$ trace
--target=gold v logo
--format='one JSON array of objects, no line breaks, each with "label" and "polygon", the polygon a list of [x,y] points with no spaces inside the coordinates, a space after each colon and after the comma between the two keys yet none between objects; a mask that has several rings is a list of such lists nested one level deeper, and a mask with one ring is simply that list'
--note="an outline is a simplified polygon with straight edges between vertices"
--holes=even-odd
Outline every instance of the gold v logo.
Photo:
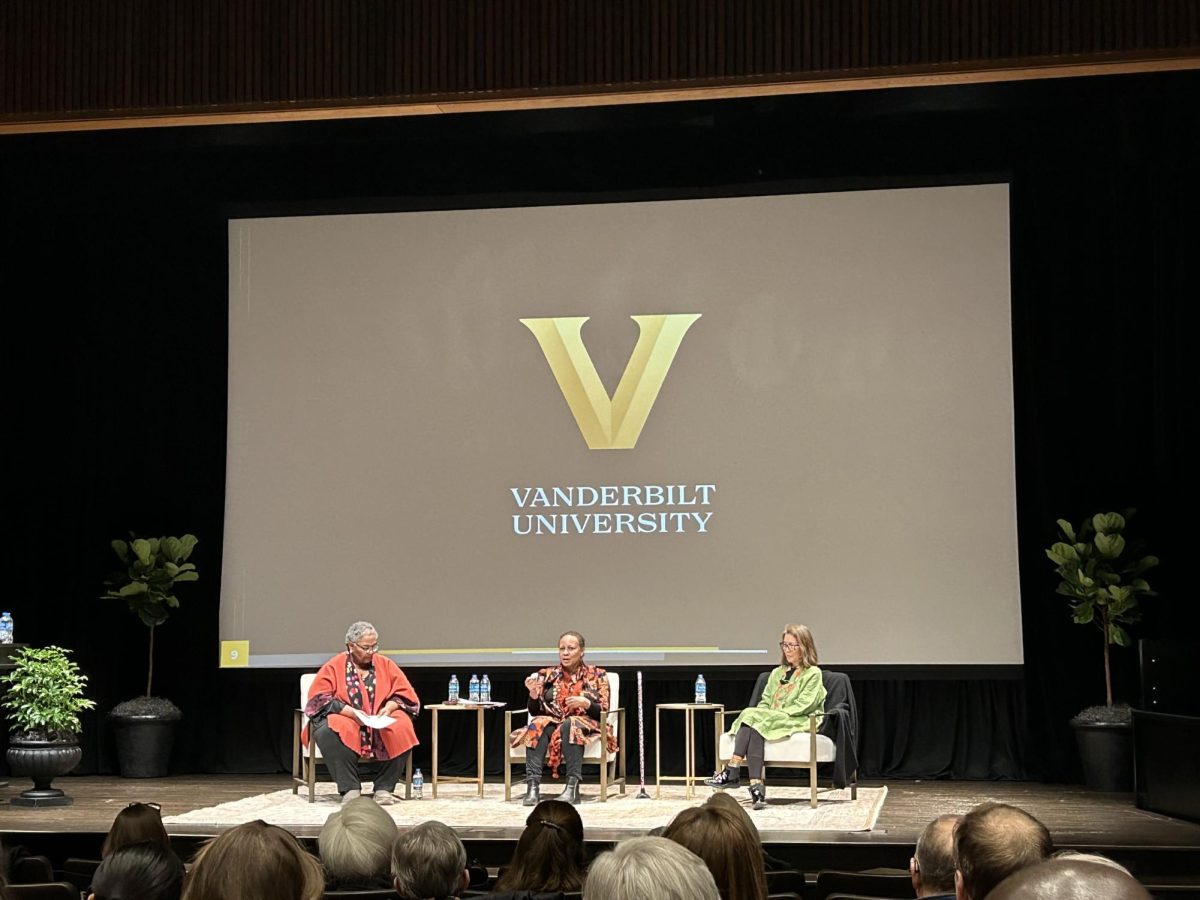
[{"label": "gold v logo", "polygon": [[581,328],[589,317],[528,318],[520,320],[536,337],[589,449],[632,449],[636,443],[686,332],[702,314],[632,315],[640,330],[639,338],[613,397],[609,398],[581,337]]}]

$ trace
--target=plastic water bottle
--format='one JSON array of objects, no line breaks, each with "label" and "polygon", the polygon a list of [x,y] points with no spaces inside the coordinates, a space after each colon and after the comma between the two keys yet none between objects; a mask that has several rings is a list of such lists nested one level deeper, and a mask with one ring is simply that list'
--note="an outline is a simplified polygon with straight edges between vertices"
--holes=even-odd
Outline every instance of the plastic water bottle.
[{"label": "plastic water bottle", "polygon": [[698,704],[703,704],[707,703],[707,693],[706,684],[703,674],[698,674],[695,684],[695,698],[694,702]]},{"label": "plastic water bottle", "polygon": [[456,674],[452,674],[450,678],[448,691],[447,704],[456,704],[459,700],[460,685]]},{"label": "plastic water bottle", "polygon": [[422,799],[423,793],[423,776],[420,768],[415,768],[412,779],[412,792],[413,798],[418,800]]},{"label": "plastic water bottle", "polygon": [[13,643],[14,639],[14,626],[13,619],[10,613],[6,611],[0,616],[0,644],[8,645]]},{"label": "plastic water bottle", "polygon": [[480,700],[488,704],[491,700],[491,684],[488,676],[485,672],[480,681]]},{"label": "plastic water bottle", "polygon": [[472,702],[478,702],[480,699],[480,681],[477,675],[472,674],[469,684],[469,700]]}]

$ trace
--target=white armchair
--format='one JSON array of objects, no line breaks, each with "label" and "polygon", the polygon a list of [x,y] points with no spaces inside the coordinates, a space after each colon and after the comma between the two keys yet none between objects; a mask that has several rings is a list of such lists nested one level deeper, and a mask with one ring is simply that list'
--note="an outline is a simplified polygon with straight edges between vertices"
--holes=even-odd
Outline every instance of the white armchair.
[{"label": "white armchair", "polygon": [[[618,749],[614,752],[609,751],[604,737],[585,745],[583,763],[599,765],[600,791],[600,802],[606,802],[610,786],[619,786],[620,793],[626,793],[626,743],[625,710],[618,705],[620,677],[617,673],[609,671],[607,677],[609,684],[609,696],[610,708],[606,715],[606,721],[618,742]],[[505,801],[512,800],[512,767],[514,763],[524,764],[526,757],[524,746],[513,748],[506,743],[504,763],[505,789]],[[505,715],[505,740],[529,715],[527,710],[506,710]]]},{"label": "white armchair", "polygon": [[[820,721],[826,713],[819,713],[810,717],[808,730],[794,734],[786,738],[765,743],[764,768],[781,767],[807,769],[810,792],[810,806],[814,808],[818,806],[818,787],[817,766],[822,763],[833,763],[838,759],[837,746],[833,739],[820,732]],[[734,737],[724,732],[720,738],[718,750],[719,757],[718,766],[723,766],[733,754]],[[748,705],[753,706],[757,704],[763,692],[769,673],[761,673]],[[844,679],[845,675],[822,671],[828,689],[830,680],[834,678]],[[856,777],[851,784],[852,797],[857,797]],[[729,710],[723,714],[728,718],[736,715],[742,710]]]},{"label": "white armchair", "polygon": [[[309,740],[306,748],[301,739],[302,730],[307,721],[304,711],[312,683],[315,679],[315,673],[306,673],[300,676],[299,691],[299,706],[294,711],[294,735],[292,763],[293,794],[297,794],[302,785],[308,788],[308,802],[314,802],[317,764],[323,758],[315,740]],[[406,767],[405,782],[405,799],[411,799],[412,763],[412,754],[409,754]]]}]

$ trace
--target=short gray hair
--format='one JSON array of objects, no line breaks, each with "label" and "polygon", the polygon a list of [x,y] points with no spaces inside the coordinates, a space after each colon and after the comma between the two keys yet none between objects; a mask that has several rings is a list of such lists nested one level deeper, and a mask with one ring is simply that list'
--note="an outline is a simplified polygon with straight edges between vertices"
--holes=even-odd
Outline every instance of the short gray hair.
[{"label": "short gray hair", "polygon": [[377,877],[388,873],[392,846],[396,838],[398,829],[392,817],[373,800],[367,797],[360,797],[345,804],[327,818],[318,838],[319,854],[325,869],[327,880],[338,882],[368,882]]},{"label": "short gray hair", "polygon": [[453,829],[438,821],[432,820],[417,825],[397,838],[392,850],[391,867],[395,891],[405,899],[458,897],[464,885],[463,876],[467,866],[467,854],[464,846]]},{"label": "short gray hair", "polygon": [[955,875],[956,865],[954,845],[954,830],[962,816],[955,814],[944,814],[934,819],[924,828],[915,845],[914,854],[921,880],[924,887],[951,894],[955,888]]},{"label": "short gray hair", "polygon": [[358,621],[349,626],[346,632],[345,639],[345,643],[358,643],[363,636],[368,633],[374,633],[378,636],[378,631],[372,623],[365,621]]},{"label": "short gray hair", "polygon": [[583,892],[584,900],[719,900],[719,894],[712,874],[700,858],[679,844],[662,837],[640,837],[621,842],[614,850],[601,855],[592,863]]}]

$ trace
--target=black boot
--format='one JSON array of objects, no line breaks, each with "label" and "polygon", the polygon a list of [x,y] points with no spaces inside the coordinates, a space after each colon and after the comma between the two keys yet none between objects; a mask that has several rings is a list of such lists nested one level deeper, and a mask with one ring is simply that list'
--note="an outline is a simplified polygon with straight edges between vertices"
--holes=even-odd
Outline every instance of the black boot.
[{"label": "black boot", "polygon": [[749,786],[750,795],[753,802],[753,809],[760,810],[767,808],[765,785],[760,783],[751,783]]},{"label": "black boot", "polygon": [[705,780],[705,784],[712,787],[721,788],[733,787],[735,788],[740,786],[740,767],[737,768],[727,765],[722,771],[715,773],[713,777]]},{"label": "black boot", "polygon": [[578,805],[581,801],[580,793],[579,789],[580,779],[574,776],[568,776],[566,786],[564,792],[557,798],[561,801],[574,805]]},{"label": "black boot", "polygon": [[523,806],[530,807],[536,806],[540,801],[540,779],[529,777],[526,780],[526,792],[523,801]]}]

